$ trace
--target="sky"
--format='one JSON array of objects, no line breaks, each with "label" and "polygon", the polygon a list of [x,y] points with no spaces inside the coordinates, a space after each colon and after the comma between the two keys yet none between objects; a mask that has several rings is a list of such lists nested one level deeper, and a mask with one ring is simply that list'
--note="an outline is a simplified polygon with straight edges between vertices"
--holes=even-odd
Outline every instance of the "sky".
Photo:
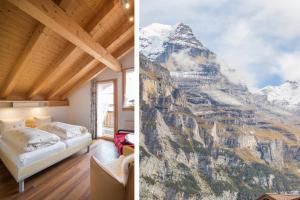
[{"label": "sky", "polygon": [[300,82],[300,0],[171,0],[142,0],[140,3],[140,26],[143,27],[153,23],[158,23],[174,25],[180,21],[190,26],[198,39],[208,48],[217,54],[218,59],[225,69],[230,68],[236,71],[234,78],[255,89],[264,87],[268,85],[279,85],[287,80]]}]

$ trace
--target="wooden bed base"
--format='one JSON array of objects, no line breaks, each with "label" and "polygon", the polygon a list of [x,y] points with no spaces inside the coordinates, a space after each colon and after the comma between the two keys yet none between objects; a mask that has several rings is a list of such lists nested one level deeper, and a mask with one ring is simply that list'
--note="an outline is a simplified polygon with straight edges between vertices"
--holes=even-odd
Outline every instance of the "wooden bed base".
[{"label": "wooden bed base", "polygon": [[67,148],[62,151],[50,155],[50,156],[43,159],[30,165],[23,167],[18,167],[5,153],[0,150],[0,157],[2,161],[15,179],[19,184],[19,192],[23,192],[25,190],[24,183],[25,179],[47,168],[76,153],[85,148],[87,148],[87,153],[89,152],[91,143],[92,143],[92,140],[90,140],[72,147]]}]

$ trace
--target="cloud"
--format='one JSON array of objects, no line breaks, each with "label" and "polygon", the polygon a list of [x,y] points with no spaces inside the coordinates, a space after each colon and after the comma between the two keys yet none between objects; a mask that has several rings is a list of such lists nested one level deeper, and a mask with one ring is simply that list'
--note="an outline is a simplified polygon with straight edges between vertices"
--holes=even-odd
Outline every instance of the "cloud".
[{"label": "cloud", "polygon": [[262,74],[269,75],[273,73],[269,68],[276,65],[275,59],[273,59],[277,57],[277,52],[266,42],[256,35],[255,31],[253,31],[247,21],[241,18],[237,23],[230,26],[220,37],[217,42],[216,49],[217,53],[224,64],[228,64],[230,68],[234,68],[236,72],[235,75],[239,77],[230,76],[232,80],[239,80],[239,82],[246,84],[251,88],[259,87],[261,81],[265,78]]},{"label": "cloud", "polygon": [[198,38],[202,43],[217,54],[219,59],[227,66],[236,70],[235,81],[239,80],[242,81],[252,88],[261,87],[272,82],[265,81],[277,76],[281,80],[291,80],[300,81],[300,11],[300,0],[250,0],[176,0],[171,2],[166,0],[155,1],[149,0],[143,0],[141,3],[141,20],[142,26],[155,22],[170,24],[172,25],[180,21],[190,25]]},{"label": "cloud", "polygon": [[279,64],[279,67],[271,69],[275,72],[273,73],[275,73],[282,76],[286,80],[291,80],[296,81],[300,83],[300,51],[292,54],[286,54],[281,56],[277,59]]},{"label": "cloud", "polygon": [[296,0],[284,0],[286,1],[278,0],[265,0],[263,1],[259,0],[255,0],[249,1],[239,0],[241,7],[247,7],[255,9],[255,13],[249,18],[254,25],[256,25],[258,31],[264,34],[277,37],[282,38],[290,39],[294,37],[299,37],[300,33],[300,15],[299,11],[300,5],[300,1]]}]

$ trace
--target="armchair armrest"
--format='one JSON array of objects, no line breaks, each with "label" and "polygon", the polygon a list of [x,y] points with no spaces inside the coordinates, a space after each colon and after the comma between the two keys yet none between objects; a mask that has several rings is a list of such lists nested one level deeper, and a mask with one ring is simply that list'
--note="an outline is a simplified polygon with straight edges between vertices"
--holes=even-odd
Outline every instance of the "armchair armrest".
[{"label": "armchair armrest", "polygon": [[104,200],[108,199],[113,200],[123,200],[125,197],[125,187],[121,181],[116,177],[108,170],[94,157],[92,157],[91,160],[90,167],[91,167],[90,171],[91,189],[91,199],[94,200]]}]

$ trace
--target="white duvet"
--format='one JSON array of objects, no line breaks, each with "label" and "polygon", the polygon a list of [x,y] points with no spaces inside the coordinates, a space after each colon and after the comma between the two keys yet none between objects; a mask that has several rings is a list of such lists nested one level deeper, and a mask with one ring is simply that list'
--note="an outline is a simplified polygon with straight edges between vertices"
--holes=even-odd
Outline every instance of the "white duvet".
[{"label": "white duvet", "polygon": [[88,133],[88,129],[82,126],[72,125],[60,122],[52,122],[39,126],[38,128],[45,131],[55,134],[60,137],[64,139],[68,139],[84,134]]},{"label": "white duvet", "polygon": [[16,148],[21,152],[28,152],[33,151],[55,144],[60,141],[59,137],[53,134],[37,129],[27,127],[23,127],[25,128],[12,129],[5,131],[2,135],[2,139]]}]

